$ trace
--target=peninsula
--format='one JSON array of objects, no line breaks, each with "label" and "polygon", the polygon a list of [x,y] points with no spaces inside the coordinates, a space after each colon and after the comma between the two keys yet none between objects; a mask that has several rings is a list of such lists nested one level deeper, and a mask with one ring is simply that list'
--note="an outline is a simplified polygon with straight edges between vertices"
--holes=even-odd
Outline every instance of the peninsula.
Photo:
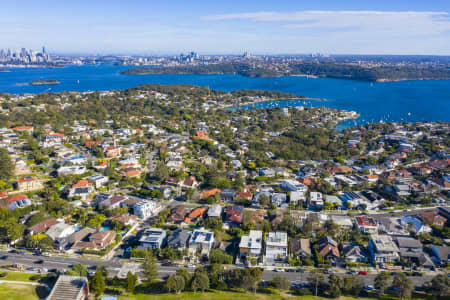
[{"label": "peninsula", "polygon": [[130,75],[169,74],[194,74],[199,75],[222,74],[238,74],[247,77],[272,77],[293,76],[318,77],[356,80],[373,82],[378,81],[428,80],[445,80],[450,79],[450,70],[446,68],[430,67],[414,67],[410,66],[406,67],[390,66],[362,66],[355,64],[337,62],[321,61],[317,62],[311,61],[296,61],[284,63],[274,62],[263,62],[253,63],[241,61],[237,62],[213,63],[183,64],[172,66],[144,67],[127,69],[120,74]]}]

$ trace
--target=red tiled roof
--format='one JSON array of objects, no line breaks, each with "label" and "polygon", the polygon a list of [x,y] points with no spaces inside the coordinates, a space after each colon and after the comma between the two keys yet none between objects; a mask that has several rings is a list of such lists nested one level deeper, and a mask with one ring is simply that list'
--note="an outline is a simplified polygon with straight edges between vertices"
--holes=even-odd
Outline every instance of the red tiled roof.
[{"label": "red tiled roof", "polygon": [[28,196],[24,194],[17,194],[19,195],[14,195],[7,198],[6,201],[8,203],[10,203],[26,199],[28,199]]}]

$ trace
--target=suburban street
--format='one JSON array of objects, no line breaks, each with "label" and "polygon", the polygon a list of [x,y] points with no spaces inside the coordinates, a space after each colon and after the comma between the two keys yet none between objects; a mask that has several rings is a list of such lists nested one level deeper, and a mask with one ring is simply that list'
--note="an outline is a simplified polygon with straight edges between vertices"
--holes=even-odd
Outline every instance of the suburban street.
[{"label": "suburban street", "polygon": [[[79,263],[92,270],[99,265],[106,265],[110,276],[114,276],[119,274],[121,267],[125,269],[123,273],[127,273],[128,269],[138,268],[138,264],[132,263],[122,263],[119,259],[114,259],[106,261],[96,260],[90,260],[78,258],[54,257],[45,257],[26,254],[21,254],[9,253],[6,251],[0,251],[1,259],[0,264],[3,265],[21,264],[25,268],[32,266],[38,269],[45,268],[49,270],[53,269],[62,270],[67,270],[74,264]],[[306,271],[302,273],[298,272],[277,272],[269,270],[265,270],[262,276],[262,280],[267,281],[272,280],[275,276],[280,275],[285,277],[291,282],[296,282],[298,283],[307,281],[310,273]],[[158,270],[158,276],[160,279],[164,279],[176,272],[179,267],[177,266],[161,266],[159,263]],[[411,276],[410,278],[415,286],[420,286],[424,283],[430,281],[434,275],[423,275],[425,276],[417,277]],[[373,285],[376,274],[369,274],[367,275],[356,275],[363,279],[365,285]],[[189,272],[193,273],[196,268],[187,268]],[[342,276],[351,276],[347,274],[337,273]],[[38,263],[39,260],[43,260],[43,263]],[[325,278],[326,278],[330,275],[324,274]]]}]

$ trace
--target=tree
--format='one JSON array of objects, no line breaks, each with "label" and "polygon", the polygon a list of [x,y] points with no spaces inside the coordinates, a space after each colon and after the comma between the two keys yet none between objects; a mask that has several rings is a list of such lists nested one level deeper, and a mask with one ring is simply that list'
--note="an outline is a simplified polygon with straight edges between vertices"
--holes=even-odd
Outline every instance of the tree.
[{"label": "tree", "polygon": [[378,296],[381,298],[386,290],[389,286],[390,282],[390,276],[387,272],[383,271],[382,271],[375,277],[374,282],[374,286],[378,291]]},{"label": "tree", "polygon": [[97,297],[98,297],[103,294],[103,293],[105,289],[105,280],[103,275],[101,271],[99,270],[97,270],[94,275],[91,282],[91,289]]},{"label": "tree", "polygon": [[441,274],[439,274],[434,277],[433,278],[430,283],[431,285],[431,292],[434,296],[439,297],[446,297],[450,296],[450,279],[447,275]]},{"label": "tree", "polygon": [[166,180],[169,175],[169,170],[168,168],[163,162],[159,161],[154,171],[153,175],[158,178],[158,180],[162,182]]},{"label": "tree", "polygon": [[69,270],[65,273],[68,275],[86,277],[87,275],[87,270],[85,266],[79,263],[77,263],[72,266],[71,270]]},{"label": "tree", "polygon": [[341,291],[344,286],[344,282],[342,278],[339,276],[335,274],[331,274],[329,278],[329,291],[330,295],[334,298],[340,297],[341,295]]},{"label": "tree", "polygon": [[184,289],[186,289],[188,288],[192,278],[192,276],[188,271],[188,270],[184,268],[180,268],[176,270],[176,275],[178,275],[182,276],[185,280],[185,285]]},{"label": "tree", "polygon": [[0,180],[7,182],[10,178],[11,179],[14,174],[14,165],[13,165],[9,154],[6,148],[0,148],[0,171],[1,169],[0,176]]},{"label": "tree", "polygon": [[47,251],[53,248],[53,240],[49,237],[45,237],[39,241],[39,248],[44,251]]},{"label": "tree", "polygon": [[264,193],[260,195],[258,199],[260,204],[260,206],[265,207],[270,203],[270,198]]},{"label": "tree", "polygon": [[201,290],[203,292],[207,289],[209,288],[209,279],[207,275],[205,273],[201,272],[196,272],[196,273],[192,282],[191,287],[194,291],[195,293],[197,290]]},{"label": "tree", "polygon": [[148,252],[144,260],[142,267],[145,276],[148,282],[149,281],[150,282],[156,279],[158,275],[157,263],[155,257],[149,252]]},{"label": "tree", "polygon": [[213,264],[215,263],[222,264],[231,264],[233,259],[232,257],[221,250],[219,249],[213,249],[210,251],[209,258],[209,262]]},{"label": "tree", "polygon": [[272,282],[274,286],[275,287],[280,290],[285,290],[289,289],[290,285],[289,281],[286,277],[278,275],[273,278]]},{"label": "tree", "polygon": [[403,300],[405,298],[410,298],[414,287],[412,281],[403,273],[398,273],[394,278],[393,282],[393,286],[397,288],[397,293],[399,297]]},{"label": "tree", "polygon": [[173,289],[177,294],[179,293],[184,289],[185,285],[185,281],[183,277],[183,276],[178,275],[174,275],[169,277],[166,282],[166,287],[169,291],[169,294]]},{"label": "tree", "polygon": [[126,279],[126,291],[130,293],[134,293],[137,280],[137,277],[130,272],[132,271],[128,271]]}]

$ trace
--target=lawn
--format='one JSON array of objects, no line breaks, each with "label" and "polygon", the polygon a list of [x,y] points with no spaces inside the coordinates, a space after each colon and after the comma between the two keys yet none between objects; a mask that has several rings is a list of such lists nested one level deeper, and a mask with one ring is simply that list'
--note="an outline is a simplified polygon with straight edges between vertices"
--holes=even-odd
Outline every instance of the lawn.
[{"label": "lawn", "polygon": [[[225,292],[207,293],[195,292],[197,293],[190,292],[186,292],[178,295],[172,294],[154,294],[156,295],[139,294],[128,296],[119,296],[118,300],[184,300],[184,299],[188,300],[192,299],[199,300],[220,300],[224,299],[243,300],[267,300],[290,299],[305,300],[314,299],[314,296],[273,295],[264,294],[242,293]],[[344,297],[344,296],[337,299],[339,300],[361,300],[366,298],[362,298]],[[318,300],[330,300],[327,298],[317,297]]]},{"label": "lawn", "polygon": [[0,283],[0,299],[5,300],[38,300],[39,298],[36,290],[36,286],[21,284],[4,283]]},{"label": "lawn", "polygon": [[37,274],[28,273],[12,272],[7,272],[7,276],[5,277],[0,278],[0,280],[20,281],[27,281],[25,282],[31,281],[30,278],[31,277]]}]

